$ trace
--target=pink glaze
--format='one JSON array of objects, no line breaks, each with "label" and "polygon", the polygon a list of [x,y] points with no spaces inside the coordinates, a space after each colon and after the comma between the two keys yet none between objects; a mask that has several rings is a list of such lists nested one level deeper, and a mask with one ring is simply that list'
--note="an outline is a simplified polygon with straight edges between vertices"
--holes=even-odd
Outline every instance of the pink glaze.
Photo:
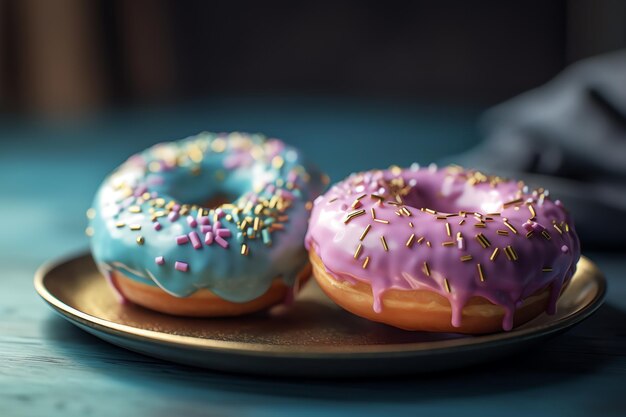
[{"label": "pink glaze", "polygon": [[[313,248],[324,263],[326,269],[336,280],[352,282],[360,281],[371,285],[374,297],[373,311],[381,312],[381,296],[388,289],[412,290],[419,289],[432,290],[449,299],[452,309],[452,326],[461,326],[462,308],[472,296],[480,296],[504,308],[503,330],[512,329],[515,309],[525,298],[551,285],[548,313],[553,314],[562,286],[573,276],[580,253],[580,245],[569,215],[561,205],[549,199],[546,190],[529,191],[521,182],[510,181],[457,167],[420,169],[415,165],[411,169],[394,168],[354,174],[336,185],[315,201],[305,242],[307,249]],[[361,236],[368,225],[370,229],[361,241]],[[495,247],[499,252],[491,260]],[[370,261],[362,267],[367,256]],[[363,247],[357,252],[359,243]]]}]

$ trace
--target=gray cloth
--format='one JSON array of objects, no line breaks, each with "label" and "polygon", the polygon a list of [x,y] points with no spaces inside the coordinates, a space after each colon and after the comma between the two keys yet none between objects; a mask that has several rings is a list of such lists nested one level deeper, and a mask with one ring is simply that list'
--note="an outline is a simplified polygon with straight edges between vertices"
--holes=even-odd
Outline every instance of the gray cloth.
[{"label": "gray cloth", "polygon": [[524,180],[532,187],[541,186],[550,190],[551,196],[562,200],[572,213],[583,245],[587,247],[613,247],[619,249],[618,245],[626,243],[626,50],[580,61],[569,67],[546,85],[518,96],[487,111],[482,120],[482,125],[487,133],[486,141],[468,153],[451,158],[450,162]]}]

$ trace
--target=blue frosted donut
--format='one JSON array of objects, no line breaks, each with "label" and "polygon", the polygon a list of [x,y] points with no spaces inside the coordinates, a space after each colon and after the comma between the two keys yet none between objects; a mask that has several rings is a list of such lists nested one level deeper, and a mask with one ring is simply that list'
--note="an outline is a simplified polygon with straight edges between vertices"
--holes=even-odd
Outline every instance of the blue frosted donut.
[{"label": "blue frosted donut", "polygon": [[[130,158],[106,178],[96,194],[92,207],[88,212],[92,252],[99,269],[110,279],[120,275],[137,283],[147,285],[175,297],[189,297],[200,290],[206,290],[227,302],[244,303],[258,298],[268,291],[277,278],[288,287],[293,287],[298,274],[307,263],[307,254],[303,245],[311,201],[323,191],[327,178],[304,162],[300,152],[276,139],[268,139],[261,135],[238,133],[221,134],[203,133],[180,141],[158,144]],[[204,204],[216,198],[230,198],[227,202],[211,208]]]}]

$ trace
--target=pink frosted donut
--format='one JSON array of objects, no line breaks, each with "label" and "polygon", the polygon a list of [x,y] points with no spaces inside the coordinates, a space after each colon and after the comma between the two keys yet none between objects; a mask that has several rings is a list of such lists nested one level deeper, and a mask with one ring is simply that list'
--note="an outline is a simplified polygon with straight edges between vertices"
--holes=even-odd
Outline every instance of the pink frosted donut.
[{"label": "pink frosted donut", "polygon": [[569,215],[558,200],[552,201],[544,189],[530,190],[522,183],[453,166],[440,169],[433,165],[421,169],[415,164],[407,169],[396,167],[353,174],[316,199],[312,212],[306,242],[315,276],[323,290],[339,305],[360,316],[410,330],[480,333],[508,330],[544,312],[554,313],[559,295],[574,273],[580,254],[579,242]]}]

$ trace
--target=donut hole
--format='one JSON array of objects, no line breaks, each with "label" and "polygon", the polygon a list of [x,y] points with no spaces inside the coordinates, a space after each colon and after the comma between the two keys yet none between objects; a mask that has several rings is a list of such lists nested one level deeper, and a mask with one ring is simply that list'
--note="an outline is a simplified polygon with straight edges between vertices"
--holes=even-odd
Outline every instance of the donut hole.
[{"label": "donut hole", "polygon": [[237,196],[220,192],[208,197],[207,199],[193,203],[191,203],[205,208],[212,209],[219,207],[224,204],[232,202],[237,198]]},{"label": "donut hole", "polygon": [[439,188],[431,187],[424,185],[417,185],[412,187],[408,194],[403,197],[404,203],[415,208],[426,208],[443,213],[454,213],[460,211],[466,211],[470,212],[477,211],[482,211],[484,208],[479,204],[475,204],[480,199],[472,198],[471,200],[464,198],[465,194],[461,192],[457,192],[447,195],[441,193]]}]

